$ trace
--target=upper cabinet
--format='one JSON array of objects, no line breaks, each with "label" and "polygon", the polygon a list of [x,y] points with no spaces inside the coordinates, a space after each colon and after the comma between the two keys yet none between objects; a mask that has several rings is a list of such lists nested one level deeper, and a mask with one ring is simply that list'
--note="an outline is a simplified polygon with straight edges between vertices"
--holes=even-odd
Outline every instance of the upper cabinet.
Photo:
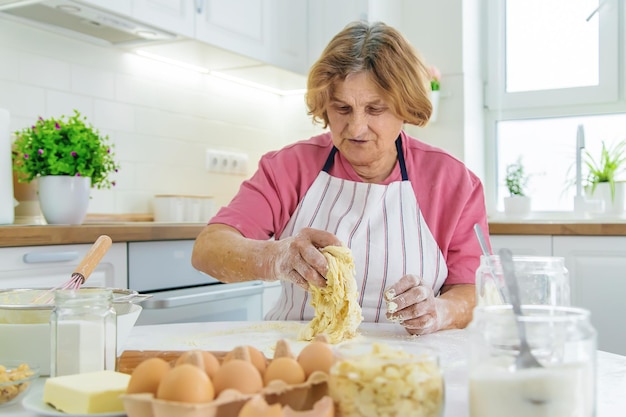
[{"label": "upper cabinet", "polygon": [[202,1],[176,0],[134,0],[131,2],[125,1],[129,4],[132,4],[132,16],[137,19],[162,29],[170,31],[183,36],[193,38],[195,33],[196,6],[201,6]]},{"label": "upper cabinet", "polygon": [[302,73],[306,71],[307,45],[307,0],[231,0],[227,2],[219,0],[206,0],[196,19],[196,39],[206,42],[279,67]]},{"label": "upper cabinet", "polygon": [[134,0],[132,4],[132,17],[160,28],[203,42],[279,67],[300,73],[307,72],[307,10],[308,0],[198,0],[194,1],[184,0]]},{"label": "upper cabinet", "polygon": [[132,18],[143,23],[187,38],[192,39],[265,63],[301,74],[306,74],[333,36],[349,23],[356,20],[383,21],[399,28],[402,18],[402,0],[193,0],[80,0],[85,3]]}]

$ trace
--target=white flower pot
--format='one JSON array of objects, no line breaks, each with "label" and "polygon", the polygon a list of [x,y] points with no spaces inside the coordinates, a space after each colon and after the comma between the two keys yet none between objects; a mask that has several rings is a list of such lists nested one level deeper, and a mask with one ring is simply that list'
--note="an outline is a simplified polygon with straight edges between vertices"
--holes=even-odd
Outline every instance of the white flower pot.
[{"label": "white flower pot", "polygon": [[[597,183],[595,189],[591,195],[591,199],[600,200],[604,202],[604,216],[616,216],[618,217],[624,214],[625,207],[626,187],[626,183],[619,181],[615,183],[615,189],[614,198],[612,198],[611,193],[610,186],[608,182]],[[586,192],[590,191],[590,187],[587,187]]]},{"label": "white flower pot", "polygon": [[41,210],[45,219],[48,224],[82,224],[85,218],[87,211],[90,197],[91,181],[90,177],[68,176],[43,176],[38,178],[38,183],[39,187],[38,194]]},{"label": "white flower pot", "polygon": [[440,96],[440,90],[430,91],[430,92],[430,99],[432,106],[432,112],[431,116],[429,120],[431,122],[436,122],[438,115]]},{"label": "white flower pot", "polygon": [[505,215],[511,218],[524,218],[530,215],[531,207],[531,201],[530,197],[524,196],[516,196],[512,196],[504,197],[504,201]]}]

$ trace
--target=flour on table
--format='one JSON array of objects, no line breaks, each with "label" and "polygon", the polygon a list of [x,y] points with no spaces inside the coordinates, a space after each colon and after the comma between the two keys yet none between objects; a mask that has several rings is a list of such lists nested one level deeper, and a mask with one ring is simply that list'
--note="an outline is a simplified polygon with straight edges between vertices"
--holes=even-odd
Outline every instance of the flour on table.
[{"label": "flour on table", "polygon": [[311,340],[318,334],[323,333],[327,335],[331,343],[337,343],[356,336],[358,326],[363,320],[361,307],[358,303],[358,295],[355,277],[355,269],[351,250],[344,246],[328,246],[320,250],[328,262],[327,286],[321,288],[314,286],[310,286],[311,304],[315,311],[315,316],[302,330],[299,335],[300,340]]}]

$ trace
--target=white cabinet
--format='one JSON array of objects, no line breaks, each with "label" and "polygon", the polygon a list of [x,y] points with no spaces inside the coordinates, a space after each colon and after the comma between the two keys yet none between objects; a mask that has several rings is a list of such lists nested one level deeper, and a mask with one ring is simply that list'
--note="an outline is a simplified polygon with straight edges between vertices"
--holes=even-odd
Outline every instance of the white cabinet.
[{"label": "white cabinet", "polygon": [[301,73],[306,72],[307,62],[307,0],[231,0],[227,1],[217,0],[206,0],[195,21],[195,39],[286,69]]},{"label": "white cabinet", "polygon": [[572,295],[572,304],[590,310],[591,314],[591,320],[598,333],[598,349],[626,356],[626,329],[622,322],[626,314],[626,237],[618,236],[599,237],[595,236],[554,236],[553,241],[554,248],[553,255],[564,257],[566,266],[570,272]]},{"label": "white cabinet", "polygon": [[533,256],[552,256],[552,236],[548,235],[491,235],[490,237],[493,253],[496,255],[499,249],[506,248],[510,249],[514,255]]},{"label": "white cabinet", "polygon": [[[195,37],[195,28],[196,12],[195,5],[203,2],[184,0],[132,0],[132,16],[136,19],[159,28],[173,32],[191,38]],[[131,2],[126,1],[126,3],[131,4]]]},{"label": "white cabinet", "polygon": [[308,0],[210,0],[132,0],[132,14],[133,18],[162,29],[248,57],[282,68],[301,73],[308,71],[307,58],[307,8]]},{"label": "white cabinet", "polygon": [[[0,288],[52,288],[69,280],[74,270],[92,246],[91,244],[79,244],[77,245],[60,245],[0,248]],[[90,286],[118,288],[128,288],[127,271],[127,254],[126,243],[114,243],[103,258],[86,282],[84,286]]]}]

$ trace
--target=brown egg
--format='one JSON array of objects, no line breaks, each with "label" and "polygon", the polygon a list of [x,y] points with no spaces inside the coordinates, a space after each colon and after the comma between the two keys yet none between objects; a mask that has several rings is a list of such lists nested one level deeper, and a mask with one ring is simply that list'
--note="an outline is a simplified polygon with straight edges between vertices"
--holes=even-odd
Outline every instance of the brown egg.
[{"label": "brown egg", "polygon": [[166,361],[160,358],[154,357],[143,361],[133,370],[127,389],[127,393],[131,394],[140,393],[151,393],[156,395],[160,381],[163,377],[171,368],[170,364]]},{"label": "brown egg", "polygon": [[304,347],[297,358],[298,363],[301,365],[307,378],[315,371],[321,371],[329,375],[330,369],[334,362],[334,357],[332,349],[328,344],[323,342],[313,341]]},{"label": "brown egg", "polygon": [[256,396],[246,402],[240,411],[237,417],[282,417],[282,406],[278,403],[268,405],[264,398],[260,396]]},{"label": "brown egg", "polygon": [[200,354],[202,359],[202,364],[203,368],[209,377],[213,378],[220,366],[218,359],[211,353],[206,351],[198,350],[192,350],[183,353],[175,362],[175,366],[185,363],[189,363],[193,365],[200,365],[194,357],[195,355]]},{"label": "brown egg", "polygon": [[[266,368],[267,359],[265,357],[263,353],[254,347],[249,345],[245,346],[248,350],[251,362],[258,370],[262,375]],[[223,359],[223,363],[230,361],[234,358],[233,354],[235,350],[233,349],[225,355]]]},{"label": "brown egg", "polygon": [[173,368],[164,375],[158,388],[157,394],[157,398],[165,400],[192,403],[203,403],[212,401],[215,397],[215,393],[213,385],[207,374],[197,366],[189,364],[182,364]]},{"label": "brown egg", "polygon": [[252,363],[241,359],[232,359],[227,362],[223,363],[214,376],[213,381],[217,395],[226,389],[234,389],[244,394],[251,394],[259,392],[263,386],[263,381],[261,375]]},{"label": "brown egg", "polygon": [[306,378],[304,370],[297,361],[298,360],[288,357],[279,357],[272,360],[269,364],[264,375],[264,382],[266,386],[273,380],[281,380],[290,385],[304,382]]}]

